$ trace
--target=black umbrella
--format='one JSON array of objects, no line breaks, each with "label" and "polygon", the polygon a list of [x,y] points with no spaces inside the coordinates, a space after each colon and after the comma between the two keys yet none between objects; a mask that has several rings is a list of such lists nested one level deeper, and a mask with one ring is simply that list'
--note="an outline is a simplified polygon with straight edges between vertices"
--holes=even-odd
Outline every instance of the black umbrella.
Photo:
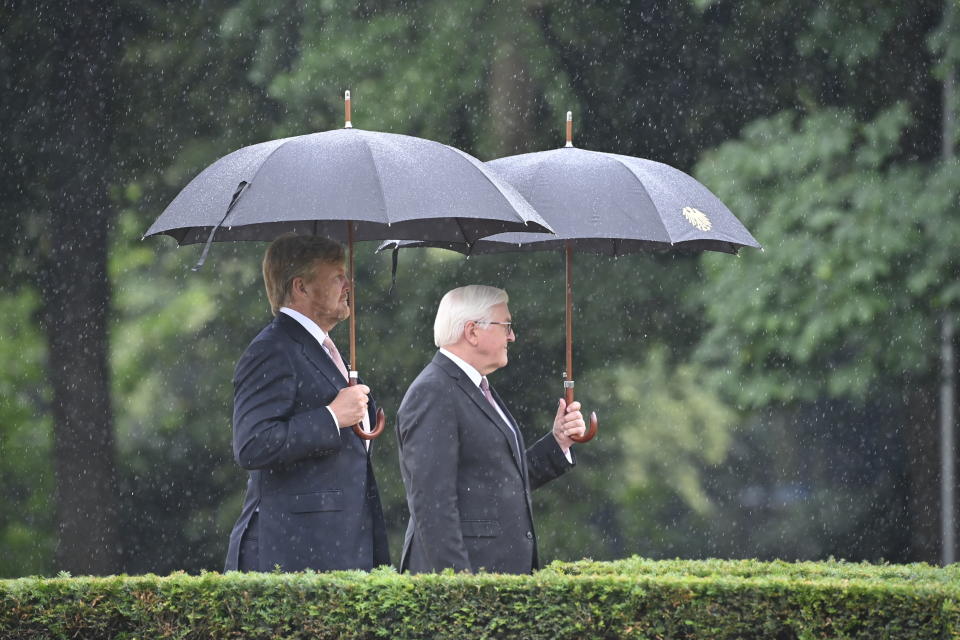
[{"label": "black umbrella", "polygon": [[[196,268],[202,265],[213,241],[270,240],[285,232],[321,235],[346,243],[349,251],[351,385],[357,377],[353,240],[381,240],[392,237],[472,243],[487,235],[520,230],[548,232],[552,230],[516,190],[475,158],[453,147],[417,137],[352,129],[349,90],[345,96],[345,129],[279,139],[244,147],[214,162],[193,179],[174,199],[143,236],[171,235],[180,245],[207,242]],[[360,437],[375,437],[382,429],[382,416],[378,416],[378,427],[369,435],[355,427]]]},{"label": "black umbrella", "polygon": [[[491,161],[486,164],[515,187],[554,229],[555,235],[528,233],[505,233],[485,238],[474,243],[458,242],[391,241],[379,247],[438,247],[473,254],[560,249],[565,253],[566,279],[566,366],[564,385],[567,404],[574,401],[572,349],[572,250],[615,256],[643,251],[680,252],[718,251],[735,254],[743,246],[760,248],[756,240],[719,199],[694,178],[666,164],[635,157],[578,149],[572,144],[572,114],[567,112],[567,146],[555,150],[517,155]],[[596,415],[591,413],[589,430],[579,441],[584,443],[594,437],[597,427]]]}]

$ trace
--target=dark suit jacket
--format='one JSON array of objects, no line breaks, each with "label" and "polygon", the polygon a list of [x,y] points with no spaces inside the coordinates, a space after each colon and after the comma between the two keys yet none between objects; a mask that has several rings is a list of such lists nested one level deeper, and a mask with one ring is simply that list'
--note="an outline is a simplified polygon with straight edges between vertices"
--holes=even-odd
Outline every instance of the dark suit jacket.
[{"label": "dark suit jacket", "polygon": [[572,468],[551,433],[526,450],[518,426],[494,390],[493,396],[516,429],[520,450],[509,428],[462,369],[439,352],[408,388],[398,414],[399,457],[410,515],[401,562],[401,571],[434,572],[450,567],[456,571],[485,569],[490,572],[522,574],[539,567],[530,496],[530,491]]},{"label": "dark suit jacket", "polygon": [[[250,472],[242,512],[232,532],[225,566],[227,571],[237,569],[240,542],[256,511],[255,527],[249,533],[258,539],[257,569],[270,572],[278,564],[283,571],[359,569],[366,570],[389,562],[385,523],[369,454],[360,438],[348,429],[338,430],[327,406],[347,382],[313,336],[292,318],[281,312],[250,344],[236,366],[234,384],[233,451],[238,464]],[[370,401],[371,425],[375,409]]]}]

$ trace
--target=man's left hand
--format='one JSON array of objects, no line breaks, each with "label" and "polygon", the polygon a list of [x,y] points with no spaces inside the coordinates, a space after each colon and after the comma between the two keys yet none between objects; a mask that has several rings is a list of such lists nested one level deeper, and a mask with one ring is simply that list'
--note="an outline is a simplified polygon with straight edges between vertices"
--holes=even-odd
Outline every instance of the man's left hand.
[{"label": "man's left hand", "polygon": [[581,406],[579,402],[575,401],[568,406],[564,399],[560,399],[559,404],[553,426],[553,435],[560,447],[566,452],[574,442],[570,436],[582,436],[586,431],[586,426],[582,415],[580,411]]}]

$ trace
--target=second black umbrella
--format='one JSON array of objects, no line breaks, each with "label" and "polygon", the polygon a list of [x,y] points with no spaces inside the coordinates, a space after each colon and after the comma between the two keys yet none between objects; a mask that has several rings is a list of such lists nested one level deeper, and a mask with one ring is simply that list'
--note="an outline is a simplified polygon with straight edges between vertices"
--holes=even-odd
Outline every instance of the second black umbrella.
[{"label": "second black umbrella", "polygon": [[[734,254],[742,247],[760,247],[758,242],[721,201],[702,184],[689,175],[666,164],[636,157],[579,149],[572,144],[572,114],[567,112],[566,146],[555,150],[510,156],[485,163],[518,190],[554,230],[555,234],[503,233],[473,242],[390,241],[380,247],[433,247],[446,248],[470,255],[516,251],[562,250],[565,256],[566,286],[566,368],[563,382],[567,404],[574,401],[572,285],[572,250],[614,256],[647,251],[661,252],[678,251],[682,252],[717,251]],[[597,430],[596,416],[592,413],[588,432],[577,441],[584,442],[592,439]]]}]

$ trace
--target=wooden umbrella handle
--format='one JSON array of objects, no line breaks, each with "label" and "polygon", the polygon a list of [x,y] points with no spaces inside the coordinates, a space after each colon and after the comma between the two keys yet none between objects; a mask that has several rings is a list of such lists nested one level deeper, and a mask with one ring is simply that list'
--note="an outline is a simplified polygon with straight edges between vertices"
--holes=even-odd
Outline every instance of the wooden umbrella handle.
[{"label": "wooden umbrella handle", "polygon": [[[348,249],[348,262],[350,287],[349,294],[349,304],[350,308],[349,321],[350,374],[348,378],[349,387],[358,384],[356,346],[356,304],[354,269],[353,242],[353,223],[347,222]],[[373,430],[369,432],[364,431],[361,423],[353,425],[352,430],[361,438],[365,440],[371,440],[379,436],[385,428],[385,415],[382,408],[378,408],[376,415],[376,424]],[[349,90],[346,97],[348,125],[349,127]]]},{"label": "wooden umbrella handle", "polygon": [[[574,441],[578,443],[584,443],[593,439],[597,433],[598,427],[598,420],[595,412],[591,412],[587,430],[583,436],[568,436]],[[565,399],[567,406],[568,406],[574,402],[574,390],[572,386],[566,386],[565,391]]]},{"label": "wooden umbrella handle", "polygon": [[[351,427],[354,433],[362,439],[367,440],[372,440],[378,437],[383,431],[385,427],[385,414],[382,408],[378,407],[376,414],[376,422],[374,428],[369,432],[365,431],[362,426],[362,422],[356,424]],[[355,386],[358,382],[356,377],[351,376],[349,380],[349,386]]]},{"label": "wooden umbrella handle", "polygon": [[[572,244],[568,239],[564,246],[566,281],[565,321],[566,327],[565,353],[566,357],[566,369],[564,376],[565,401],[568,406],[574,402],[573,357],[572,351],[573,333],[573,322],[572,311],[573,301]],[[569,436],[574,442],[583,443],[590,441],[597,434],[598,422],[595,412],[591,412],[588,428],[583,436]],[[571,112],[568,112],[568,126],[572,120]]]}]

